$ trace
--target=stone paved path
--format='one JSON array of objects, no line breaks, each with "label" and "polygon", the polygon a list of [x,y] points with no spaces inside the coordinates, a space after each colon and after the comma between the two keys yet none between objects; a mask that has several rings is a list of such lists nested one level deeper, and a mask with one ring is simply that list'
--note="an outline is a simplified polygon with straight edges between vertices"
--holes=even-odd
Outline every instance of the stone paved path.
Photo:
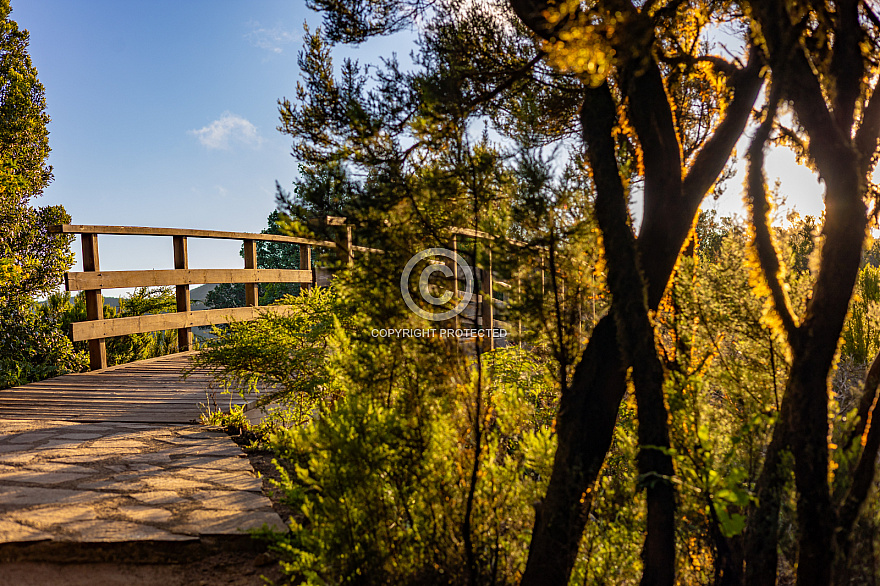
[{"label": "stone paved path", "polygon": [[92,545],[98,559],[107,559],[108,553],[94,544],[164,544],[172,551],[206,540],[247,535],[246,530],[267,526],[283,532],[286,528],[262,492],[262,480],[257,477],[244,453],[221,429],[202,426],[107,422],[88,423],[0,418],[0,562],[18,559],[37,551],[61,551],[59,545],[79,552],[80,557]]}]

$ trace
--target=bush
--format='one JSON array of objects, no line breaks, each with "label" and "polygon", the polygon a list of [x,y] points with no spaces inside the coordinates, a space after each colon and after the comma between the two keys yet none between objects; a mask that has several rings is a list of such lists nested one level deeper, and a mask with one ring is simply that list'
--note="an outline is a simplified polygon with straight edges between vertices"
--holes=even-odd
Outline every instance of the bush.
[{"label": "bush", "polygon": [[88,365],[88,356],[83,352],[75,350],[73,344],[65,334],[61,324],[63,315],[41,307],[34,301],[27,303],[0,306],[0,388],[6,388],[86,369]]},{"label": "bush", "polygon": [[350,323],[350,313],[340,301],[334,289],[314,288],[297,297],[285,296],[276,302],[289,308],[282,314],[266,313],[257,319],[249,322],[232,322],[227,328],[214,328],[216,336],[193,360],[193,368],[208,368],[226,391],[236,391],[242,394],[256,392],[260,394],[259,406],[277,402],[287,408],[294,422],[303,422],[309,418],[312,411],[323,404],[335,401],[339,393],[333,386],[327,367],[329,334],[337,327],[346,328]]},{"label": "bush", "polygon": [[471,360],[465,370],[448,367],[453,349],[434,339],[378,342],[374,339],[359,340],[338,331],[329,367],[341,392],[340,400],[317,421],[277,433],[269,442],[278,456],[283,478],[279,484],[296,515],[289,535],[276,537],[273,547],[282,557],[282,565],[292,577],[311,583],[414,584],[517,583],[524,567],[534,512],[532,505],[544,492],[555,444],[547,414],[555,409],[555,391],[545,368],[528,353],[515,348],[496,351]]}]

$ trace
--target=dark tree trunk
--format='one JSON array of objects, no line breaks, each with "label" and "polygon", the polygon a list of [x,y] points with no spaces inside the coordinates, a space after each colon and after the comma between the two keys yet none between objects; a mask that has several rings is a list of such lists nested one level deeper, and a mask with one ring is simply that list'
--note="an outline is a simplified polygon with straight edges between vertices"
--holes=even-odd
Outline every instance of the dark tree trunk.
[{"label": "dark tree trunk", "polygon": [[674,473],[667,424],[668,415],[663,396],[664,371],[655,347],[653,326],[648,313],[646,285],[640,269],[634,235],[629,227],[626,195],[618,169],[614,141],[612,134],[616,118],[616,108],[609,88],[606,84],[588,91],[581,116],[596,193],[596,217],[603,235],[604,251],[608,266],[608,286],[613,299],[612,314],[617,327],[618,341],[626,365],[631,367],[637,408],[639,449],[638,466],[647,494],[646,536],[642,554],[644,566],[641,586],[673,586],[675,577],[675,491],[672,481]]},{"label": "dark tree trunk", "polygon": [[[645,209],[637,244],[640,263],[647,286],[647,304],[650,309],[657,309],[704,196],[717,180],[745,127],[762,84],[761,60],[753,50],[746,67],[733,76],[734,96],[721,121],[696,155],[686,175],[681,159],[681,149],[671,107],[658,66],[651,56],[652,47],[647,45],[634,56],[638,64],[628,73],[633,79],[621,82],[629,94],[633,125],[639,138],[645,171]],[[523,585],[567,584],[589,514],[592,496],[589,490],[594,484],[611,443],[619,406],[626,389],[615,324],[608,315],[600,320],[562,397],[556,421],[558,445],[546,495],[537,508],[527,566],[522,581]],[[526,27],[545,40],[552,40],[564,22],[550,24],[545,17],[551,4],[546,0],[510,0],[511,7]]]},{"label": "dark tree trunk", "polygon": [[[523,585],[567,584],[589,514],[592,496],[588,491],[594,484],[611,443],[620,403],[626,391],[625,377],[617,344],[616,328],[611,317],[606,315],[598,323],[574,373],[571,383],[562,397],[556,423],[558,446],[546,495],[538,506]],[[654,190],[646,192],[646,199],[658,199],[667,203],[646,209],[637,242],[640,261],[647,283],[648,306],[653,310],[658,307],[702,199],[719,175],[744,127],[762,84],[759,59],[753,56],[738,80],[734,99],[712,138],[698,154],[683,184],[684,196],[666,197]]]}]

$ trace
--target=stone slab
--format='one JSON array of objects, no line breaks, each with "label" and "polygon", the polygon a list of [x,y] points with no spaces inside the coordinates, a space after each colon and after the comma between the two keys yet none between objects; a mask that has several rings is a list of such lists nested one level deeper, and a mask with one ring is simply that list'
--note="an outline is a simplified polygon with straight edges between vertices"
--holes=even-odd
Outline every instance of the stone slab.
[{"label": "stone slab", "polygon": [[287,529],[262,492],[262,479],[257,476],[242,450],[221,430],[190,425],[184,426],[109,423],[105,424],[19,420],[10,425],[0,420],[0,547],[45,541],[49,543],[112,544],[134,542],[174,542],[208,538],[243,538],[246,531],[267,525],[280,532]]}]

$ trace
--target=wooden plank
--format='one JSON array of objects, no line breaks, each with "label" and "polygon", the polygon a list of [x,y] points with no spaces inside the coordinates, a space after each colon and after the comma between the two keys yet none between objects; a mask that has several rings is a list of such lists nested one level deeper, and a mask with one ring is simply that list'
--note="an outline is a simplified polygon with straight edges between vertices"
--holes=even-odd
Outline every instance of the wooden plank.
[{"label": "wooden plank", "polygon": [[312,287],[315,280],[315,274],[312,268],[312,250],[310,246],[300,244],[299,249],[299,256],[300,254],[299,264],[300,270],[309,272],[311,279],[308,284],[303,284],[302,288],[307,289]]},{"label": "wooden plank", "polygon": [[484,239],[490,240],[494,240],[496,237],[488,233],[468,228],[463,228],[453,227],[449,229],[449,233],[456,235],[460,235],[468,237]]},{"label": "wooden plank", "polygon": [[[186,237],[180,236],[173,236],[174,263],[175,269],[182,270],[188,269],[188,262],[187,241]],[[176,308],[178,312],[187,312],[191,310],[190,290],[188,284],[176,285]],[[180,328],[178,331],[178,349],[181,351],[189,351],[192,345],[193,337],[191,328]]]},{"label": "wooden plank", "polygon": [[[480,323],[484,329],[490,329],[494,328],[494,314],[493,291],[494,287],[492,269],[492,249],[489,245],[486,250],[488,263],[488,268],[481,271],[481,310]],[[495,349],[495,339],[490,337],[489,342],[491,350]]]},{"label": "wooden plank", "polygon": [[283,313],[289,310],[289,306],[268,306],[260,308],[254,307],[233,308],[148,315],[93,321],[78,322],[71,324],[73,341],[77,341],[172,329],[222,324],[234,321],[249,321],[255,319],[264,313]]},{"label": "wooden plank", "polygon": [[[34,396],[49,397],[72,392],[78,393],[82,396],[109,396],[122,395],[131,396],[131,391],[143,389],[149,391],[150,395],[170,396],[193,392],[192,387],[179,386],[175,387],[156,387],[148,384],[137,386],[118,386],[96,389],[95,385],[87,386],[58,386],[50,388],[34,389],[29,389],[25,392],[11,393],[3,390],[3,398],[14,398],[18,396]],[[215,392],[224,394],[221,389],[209,389],[205,388],[197,392]]]},{"label": "wooden plank", "polygon": [[341,258],[339,259],[350,267],[353,266],[354,259],[353,256],[353,226],[348,225],[344,227],[345,231],[344,239],[340,246],[337,247],[337,252],[341,253]]},{"label": "wooden plank", "polygon": [[280,242],[298,244],[306,244],[328,248],[335,248],[336,244],[330,241],[321,241],[289,236],[206,230],[198,230],[178,228],[141,227],[121,226],[72,225],[65,224],[51,226],[48,231],[52,233],[91,234],[159,236],[179,236],[199,238],[231,239],[240,240],[248,239],[262,241]]},{"label": "wooden plank", "polygon": [[[256,241],[247,238],[243,243],[243,252],[245,269],[257,269]],[[259,306],[259,292],[257,283],[247,283],[244,285],[245,293],[245,305],[255,307]]]},{"label": "wooden plank", "polygon": [[312,283],[312,272],[307,270],[267,269],[190,269],[178,270],[163,270],[113,271],[81,272],[67,273],[66,286],[68,291],[133,287],[175,286],[214,283]]},{"label": "wooden plank", "polygon": [[109,422],[156,423],[189,423],[197,420],[204,409],[203,404],[217,405],[227,409],[228,404],[242,405],[259,396],[251,393],[242,397],[237,394],[223,395],[220,391],[205,388],[210,381],[204,368],[185,380],[181,380],[180,373],[191,364],[190,359],[194,353],[187,352],[111,367],[97,372],[72,374],[0,391],[0,418]]},{"label": "wooden plank", "polygon": [[332,271],[326,268],[320,267],[316,267],[315,272],[315,285],[318,287],[329,287],[332,282]]},{"label": "wooden plank", "polygon": [[[100,270],[99,263],[97,234],[84,234],[80,237],[82,241],[83,261],[84,271],[95,272]],[[86,306],[87,320],[103,321],[103,298],[100,290],[91,290],[86,292]],[[95,370],[107,367],[106,347],[103,339],[89,340],[90,369]]]},{"label": "wooden plank", "polygon": [[329,226],[342,226],[346,225],[347,217],[333,216],[326,215],[328,216],[322,216],[309,218],[307,222],[311,225],[324,227]]}]

